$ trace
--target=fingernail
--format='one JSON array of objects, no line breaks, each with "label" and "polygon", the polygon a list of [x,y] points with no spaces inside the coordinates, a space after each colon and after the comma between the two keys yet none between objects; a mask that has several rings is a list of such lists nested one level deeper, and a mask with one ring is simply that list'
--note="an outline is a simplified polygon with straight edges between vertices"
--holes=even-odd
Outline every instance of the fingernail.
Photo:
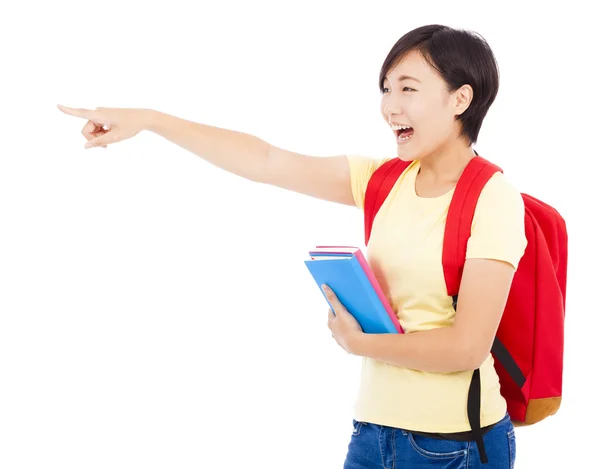
[{"label": "fingernail", "polygon": [[323,291],[327,293],[329,293],[331,291],[329,287],[324,284],[322,286]]},{"label": "fingernail", "polygon": [[85,148],[87,149],[91,147],[92,146],[91,143],[89,143],[89,142],[85,144],[84,147]]}]

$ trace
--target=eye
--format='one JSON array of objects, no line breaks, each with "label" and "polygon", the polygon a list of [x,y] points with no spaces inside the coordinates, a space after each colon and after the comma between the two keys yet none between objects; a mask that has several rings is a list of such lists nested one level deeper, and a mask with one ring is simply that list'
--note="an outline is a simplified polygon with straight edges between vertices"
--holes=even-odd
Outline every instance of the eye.
[{"label": "eye", "polygon": [[[409,87],[405,87],[404,86],[403,91],[409,91],[413,92],[418,90]],[[383,87],[382,90],[382,94],[389,92],[389,88],[385,87]]]}]

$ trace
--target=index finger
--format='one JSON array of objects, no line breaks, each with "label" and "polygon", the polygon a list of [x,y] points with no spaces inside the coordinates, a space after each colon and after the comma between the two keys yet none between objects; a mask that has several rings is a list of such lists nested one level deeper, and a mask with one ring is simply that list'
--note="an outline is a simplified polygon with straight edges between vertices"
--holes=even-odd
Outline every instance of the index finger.
[{"label": "index finger", "polygon": [[57,104],[58,109],[67,114],[78,117],[84,118],[90,120],[98,120],[99,116],[97,112],[93,110],[78,108],[72,108]]}]

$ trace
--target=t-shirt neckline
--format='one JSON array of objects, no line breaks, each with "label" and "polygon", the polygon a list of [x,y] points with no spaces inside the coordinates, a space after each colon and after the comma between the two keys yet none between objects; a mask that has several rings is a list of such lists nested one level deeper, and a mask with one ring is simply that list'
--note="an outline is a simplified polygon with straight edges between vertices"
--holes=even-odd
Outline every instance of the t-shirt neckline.
[{"label": "t-shirt neckline", "polygon": [[443,194],[433,197],[425,197],[417,195],[416,186],[416,178],[418,173],[420,169],[420,164],[418,161],[413,168],[413,173],[412,178],[410,182],[411,191],[413,198],[422,201],[439,201],[446,198],[451,197],[455,190],[456,185]]}]

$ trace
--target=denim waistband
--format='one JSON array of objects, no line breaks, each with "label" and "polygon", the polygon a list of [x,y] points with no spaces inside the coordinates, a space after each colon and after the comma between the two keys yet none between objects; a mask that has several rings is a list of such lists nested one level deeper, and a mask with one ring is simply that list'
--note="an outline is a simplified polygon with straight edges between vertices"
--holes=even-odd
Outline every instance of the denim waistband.
[{"label": "denim waistband", "polygon": [[[431,438],[443,440],[465,441],[475,441],[472,431],[468,431],[449,433],[433,433],[409,430],[406,430],[407,432]],[[484,435],[494,428],[497,425],[511,419],[507,413],[501,420],[497,422],[487,426],[481,428],[482,435]]]}]

